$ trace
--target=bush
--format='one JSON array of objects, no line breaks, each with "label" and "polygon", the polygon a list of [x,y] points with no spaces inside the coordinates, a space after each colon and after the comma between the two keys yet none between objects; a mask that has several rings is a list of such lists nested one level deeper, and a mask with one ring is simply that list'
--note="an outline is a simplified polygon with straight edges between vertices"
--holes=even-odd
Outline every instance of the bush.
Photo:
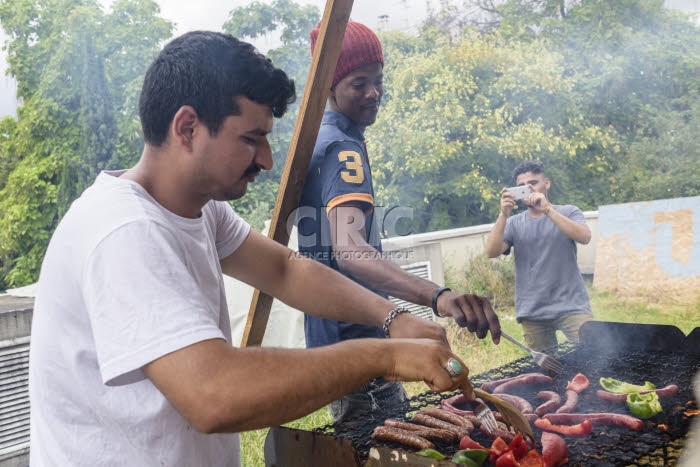
[{"label": "bush", "polygon": [[495,259],[489,259],[483,254],[479,254],[469,261],[465,270],[455,273],[448,272],[446,280],[448,285],[455,290],[463,291],[487,297],[495,309],[514,308],[515,280],[515,267],[512,255],[500,256]]}]

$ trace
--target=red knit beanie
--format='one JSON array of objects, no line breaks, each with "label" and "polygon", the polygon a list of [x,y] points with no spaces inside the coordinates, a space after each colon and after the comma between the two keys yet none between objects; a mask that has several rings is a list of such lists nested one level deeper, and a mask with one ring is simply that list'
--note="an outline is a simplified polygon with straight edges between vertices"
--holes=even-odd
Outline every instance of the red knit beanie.
[{"label": "red knit beanie", "polygon": [[[365,65],[378,62],[384,65],[384,59],[381,44],[376,34],[363,24],[349,20],[345,33],[332,84],[333,88],[340,80],[353,70]],[[310,33],[311,45],[311,53],[313,54],[316,42],[319,34],[320,26],[320,21]]]}]

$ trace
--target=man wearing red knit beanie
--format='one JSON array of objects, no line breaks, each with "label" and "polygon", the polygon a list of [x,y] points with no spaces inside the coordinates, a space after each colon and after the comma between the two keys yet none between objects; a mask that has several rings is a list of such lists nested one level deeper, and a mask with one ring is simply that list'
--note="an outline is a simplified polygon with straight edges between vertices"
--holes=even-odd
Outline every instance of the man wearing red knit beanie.
[{"label": "man wearing red knit beanie", "polygon": [[[375,122],[383,93],[383,73],[384,57],[379,39],[367,26],[349,20],[346,30],[324,114],[307,175],[297,216],[299,252],[319,261],[384,297],[389,295],[430,308],[440,317],[452,316],[460,326],[465,326],[482,338],[490,331],[496,343],[500,334],[499,322],[487,299],[469,294],[457,294],[432,282],[406,272],[383,256],[380,234],[374,209],[374,190],[364,134],[366,128]],[[353,424],[364,425],[368,417],[378,418],[405,414],[407,397],[401,383],[377,378],[329,405],[335,421],[352,430]],[[390,337],[384,328],[346,323],[305,315],[305,331],[307,347],[319,347],[350,339]],[[401,320],[406,309],[398,306],[387,318],[388,322]],[[320,31],[318,26],[310,32],[312,54]],[[444,330],[438,337],[446,341]]]}]

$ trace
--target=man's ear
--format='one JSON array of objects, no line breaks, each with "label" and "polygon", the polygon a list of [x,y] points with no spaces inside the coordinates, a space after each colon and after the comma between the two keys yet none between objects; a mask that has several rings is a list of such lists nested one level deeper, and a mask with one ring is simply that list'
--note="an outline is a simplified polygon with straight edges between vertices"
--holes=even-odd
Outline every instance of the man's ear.
[{"label": "man's ear", "polygon": [[544,179],[545,187],[548,191],[549,190],[551,185],[550,180],[547,178]]},{"label": "man's ear", "polygon": [[196,127],[200,124],[197,113],[194,108],[188,105],[180,107],[174,116],[171,125],[172,137],[176,143],[188,149],[192,149],[194,134]]}]

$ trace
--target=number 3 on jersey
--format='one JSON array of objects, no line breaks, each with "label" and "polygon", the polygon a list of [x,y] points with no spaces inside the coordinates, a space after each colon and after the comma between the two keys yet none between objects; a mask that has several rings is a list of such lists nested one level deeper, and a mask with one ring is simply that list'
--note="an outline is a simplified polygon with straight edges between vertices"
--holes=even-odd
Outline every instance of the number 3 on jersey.
[{"label": "number 3 on jersey", "polygon": [[365,177],[363,169],[362,157],[358,152],[352,151],[341,151],[338,155],[339,161],[344,162],[347,170],[341,171],[341,178],[348,183],[359,184],[363,183]]}]

